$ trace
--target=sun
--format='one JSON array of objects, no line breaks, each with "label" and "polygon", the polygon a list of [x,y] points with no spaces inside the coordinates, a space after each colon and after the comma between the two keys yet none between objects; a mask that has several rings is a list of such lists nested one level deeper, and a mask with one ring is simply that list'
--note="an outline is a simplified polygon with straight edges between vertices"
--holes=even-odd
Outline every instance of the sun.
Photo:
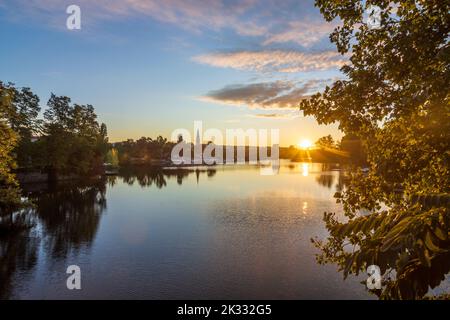
[{"label": "sun", "polygon": [[308,149],[312,147],[313,145],[313,143],[308,139],[305,139],[301,140],[298,144],[298,146],[302,149]]}]

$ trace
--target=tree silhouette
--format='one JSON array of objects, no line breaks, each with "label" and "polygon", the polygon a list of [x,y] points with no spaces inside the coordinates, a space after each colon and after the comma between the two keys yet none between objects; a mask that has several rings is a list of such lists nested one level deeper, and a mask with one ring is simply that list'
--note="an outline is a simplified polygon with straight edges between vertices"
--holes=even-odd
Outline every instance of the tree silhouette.
[{"label": "tree silhouette", "polygon": [[336,144],[334,140],[331,135],[330,135],[319,138],[315,143],[315,145],[319,147],[336,148]]},{"label": "tree silhouette", "polygon": [[[348,222],[340,222],[333,213],[326,213],[324,219],[331,236],[325,241],[312,240],[323,252],[317,257],[320,263],[337,263],[345,275],[364,272],[369,265],[379,265],[384,279],[382,290],[375,292],[382,299],[416,299],[424,297],[430,289],[438,286],[450,269],[450,206],[449,202],[450,182],[449,156],[450,126],[449,83],[450,47],[447,40],[450,28],[449,2],[433,0],[420,2],[406,0],[394,1],[376,1],[381,10],[381,28],[371,29],[364,23],[363,12],[370,2],[358,1],[317,0],[316,3],[327,22],[339,18],[341,23],[330,36],[340,53],[349,55],[349,62],[341,69],[347,78],[337,81],[323,92],[301,102],[300,107],[306,115],[314,115],[320,123],[327,124],[337,121],[344,132],[359,139],[367,155],[368,174],[355,168],[352,172],[346,188],[336,194],[337,201],[342,203]],[[370,215],[361,215],[361,209],[369,210]]]}]

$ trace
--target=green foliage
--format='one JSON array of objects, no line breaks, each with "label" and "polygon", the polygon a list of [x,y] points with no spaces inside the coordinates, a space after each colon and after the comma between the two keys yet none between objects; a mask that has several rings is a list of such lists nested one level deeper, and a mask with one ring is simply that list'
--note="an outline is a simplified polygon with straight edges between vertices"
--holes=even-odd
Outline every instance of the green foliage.
[{"label": "green foliage", "polygon": [[[437,0],[417,1],[410,0],[392,1],[361,1],[317,0],[316,4],[327,21],[339,18],[342,22],[329,37],[335,43],[340,53],[350,55],[350,62],[341,69],[347,79],[337,81],[323,93],[314,95],[312,99],[300,101],[301,107],[305,115],[314,115],[320,123],[332,123],[338,121],[340,126],[346,133],[367,131],[378,126],[380,121],[407,115],[426,103],[440,105],[447,95],[449,86],[448,70],[450,59],[450,46],[447,41],[450,28],[450,4],[446,1]],[[374,3],[382,8],[382,27],[378,29],[369,29],[363,19],[364,6]],[[398,9],[393,15],[394,8]]]},{"label": "green foliage", "polygon": [[39,170],[52,173],[54,177],[58,175],[86,175],[101,170],[105,156],[109,149],[106,125],[97,123],[97,116],[92,105],[72,105],[69,97],[59,97],[52,94],[47,104],[48,108],[44,111],[44,119],[38,119],[40,109],[39,104],[39,98],[28,88],[17,89],[12,83],[4,84],[0,81],[0,90],[2,94],[2,108],[1,112],[2,128],[2,140],[4,153],[8,153],[12,159],[2,157],[1,166],[12,169],[17,161],[20,170]]},{"label": "green foliage", "polygon": [[43,140],[46,148],[46,164],[51,171],[55,174],[70,174],[85,175],[91,173],[93,169],[98,169],[102,166],[104,157],[108,149],[106,125],[98,123],[96,114],[92,105],[86,105],[70,104],[71,100],[67,97],[58,97],[52,94],[47,104],[48,108],[43,115],[45,119]]},{"label": "green foliage", "polygon": [[39,103],[39,98],[28,88],[17,89],[12,83],[5,84],[0,81],[0,90],[9,91],[10,99],[8,106],[4,107],[3,116],[9,127],[20,137],[14,150],[19,167],[27,167],[33,162],[37,162],[38,154],[35,145],[32,141],[32,137],[41,133],[41,121],[37,119],[40,110]]},{"label": "green foliage", "polygon": [[117,149],[113,148],[112,148],[107,152],[106,157],[106,163],[110,164],[113,167],[118,167],[119,165],[119,158]]},{"label": "green foliage", "polygon": [[0,216],[4,214],[9,214],[15,210],[19,209],[22,205],[20,194],[20,190],[14,175],[11,171],[16,165],[12,152],[16,146],[18,137],[8,124],[8,117],[12,109],[11,105],[14,96],[12,90],[0,86]]},{"label": "green foliage", "polygon": [[330,135],[319,138],[315,143],[315,145],[319,147],[332,148],[336,148],[336,143],[332,137],[331,135]]},{"label": "green foliage", "polygon": [[170,159],[170,152],[174,144],[161,136],[159,136],[155,139],[147,137],[143,137],[135,141],[131,139],[115,144],[119,157],[119,162],[124,165],[131,164],[148,164],[157,161]]},{"label": "green foliage", "polygon": [[[336,195],[337,201],[342,203],[346,221],[341,223],[334,213],[326,213],[324,219],[331,235],[324,241],[312,240],[322,250],[317,260],[321,263],[336,263],[345,275],[363,273],[371,263],[379,266],[384,278],[382,290],[375,292],[382,299],[417,299],[425,297],[430,289],[438,286],[450,270],[450,171],[449,167],[450,153],[450,105],[449,84],[450,48],[448,42],[450,27],[449,3],[444,1],[344,1],[331,1],[317,0],[316,4],[328,22],[339,17],[341,24],[330,36],[340,52],[350,55],[350,62],[342,69],[347,79],[337,81],[323,93],[301,102],[301,109],[308,115],[314,115],[320,123],[331,123],[337,121],[346,134],[360,139],[367,155],[368,174],[358,170],[353,171],[347,187]],[[382,7],[382,28],[371,30],[362,21],[364,8],[372,3]],[[364,210],[369,215],[361,215]],[[398,10],[393,14],[394,7]]]},{"label": "green foliage", "polygon": [[341,140],[339,144],[340,149],[348,154],[350,162],[354,164],[366,165],[367,161],[367,155],[362,145],[362,141],[359,137],[354,134],[346,134]]}]

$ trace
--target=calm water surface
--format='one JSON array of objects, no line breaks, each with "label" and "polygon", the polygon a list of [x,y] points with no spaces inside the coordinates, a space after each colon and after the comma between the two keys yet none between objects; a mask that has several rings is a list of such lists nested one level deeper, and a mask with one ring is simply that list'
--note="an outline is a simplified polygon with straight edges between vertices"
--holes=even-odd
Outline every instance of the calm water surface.
[{"label": "calm water surface", "polygon": [[[0,298],[41,299],[52,298],[61,299],[255,299],[362,299],[371,297],[360,282],[363,278],[350,278],[344,281],[334,265],[321,266],[316,263],[314,255],[318,252],[309,240],[313,237],[323,238],[327,236],[322,220],[324,211],[342,212],[332,196],[342,184],[342,173],[320,164],[283,163],[278,176],[261,176],[257,167],[247,166],[229,166],[178,171],[174,170],[122,172],[120,176],[82,185],[61,185],[56,188],[34,185],[25,186],[26,192],[36,202],[36,208],[29,217],[36,223],[32,230],[14,238],[1,240]],[[82,291],[70,291],[66,289],[66,267],[74,264],[80,266],[82,274]]]}]

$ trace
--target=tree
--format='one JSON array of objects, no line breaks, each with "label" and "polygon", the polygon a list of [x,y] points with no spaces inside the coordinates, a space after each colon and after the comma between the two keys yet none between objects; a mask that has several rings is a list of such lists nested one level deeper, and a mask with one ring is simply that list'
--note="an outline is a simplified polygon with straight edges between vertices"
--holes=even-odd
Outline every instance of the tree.
[{"label": "tree", "polygon": [[[349,63],[341,69],[347,79],[337,81],[323,93],[314,95],[311,99],[301,101],[301,107],[305,115],[314,115],[320,123],[332,123],[338,121],[341,129],[348,133],[369,133],[371,129],[378,128],[381,121],[409,115],[423,105],[441,105],[448,100],[450,46],[448,42],[448,34],[450,29],[449,2],[437,0],[423,1],[404,0],[390,1],[366,1],[350,0],[345,2],[334,0],[317,0],[316,3],[327,22],[339,18],[343,24],[336,28],[330,36],[331,41],[336,44],[339,53],[350,55]],[[381,29],[370,29],[364,22],[363,15],[364,9],[373,3],[381,7]]]},{"label": "tree", "polygon": [[[337,122],[343,131],[360,139],[367,155],[369,174],[355,170],[346,189],[336,194],[337,201],[342,203],[348,222],[342,222],[332,213],[326,213],[324,219],[331,236],[325,241],[313,240],[322,251],[317,260],[322,263],[337,263],[344,274],[364,272],[369,265],[379,265],[384,279],[382,290],[374,292],[381,298],[415,299],[424,297],[430,288],[437,287],[450,269],[450,185],[449,152],[450,130],[449,123],[450,47],[448,43],[450,28],[449,2],[436,0],[420,1],[407,0],[389,1],[334,1],[315,0],[327,22],[339,18],[341,23],[329,37],[340,53],[349,55],[349,62],[342,69],[346,78],[337,81],[323,92],[301,102],[300,107],[306,115],[314,115],[321,124]],[[371,3],[381,7],[381,29],[371,29],[363,22],[363,12]],[[361,208],[369,211],[370,215],[360,215]]]},{"label": "tree", "polygon": [[349,154],[349,162],[356,164],[362,164],[367,165],[367,156],[365,153],[364,148],[362,144],[362,140],[358,136],[354,134],[347,134],[343,136],[339,144],[339,149]]},{"label": "tree", "polygon": [[107,153],[106,158],[106,162],[113,167],[118,167],[119,165],[119,161],[118,152],[116,148],[111,148]]},{"label": "tree", "polygon": [[325,136],[318,139],[315,143],[316,146],[328,148],[336,148],[336,144],[334,140],[331,135],[327,135],[329,136]]},{"label": "tree", "polygon": [[45,121],[44,128],[44,138],[46,149],[46,164],[54,176],[60,174],[71,174],[86,175],[102,165],[107,151],[107,129],[105,124],[100,125],[97,121],[97,117],[93,105],[71,105],[71,99],[67,97],[59,97],[52,94],[47,104],[48,108],[44,114]]},{"label": "tree", "polygon": [[19,138],[16,147],[14,148],[14,152],[17,156],[17,160],[19,167],[25,167],[37,161],[36,149],[32,141],[33,135],[40,134],[41,123],[37,118],[40,112],[39,99],[29,88],[17,88],[11,83],[4,84],[4,83],[0,81],[0,90],[9,90],[11,97],[8,107],[4,107],[3,115],[10,128],[16,133]]},{"label": "tree", "polygon": [[[127,165],[132,163],[137,164],[154,164],[154,160],[170,159],[170,152],[175,143],[169,141],[165,137],[159,136],[155,139],[148,137],[142,137],[136,141],[129,139],[126,141],[115,143],[115,149],[116,147],[120,164]],[[178,136],[178,141],[183,141],[182,136]]]},{"label": "tree", "polygon": [[12,152],[17,145],[18,136],[11,128],[8,122],[9,116],[12,109],[13,94],[14,94],[13,90],[4,87],[0,87],[0,217],[4,215],[11,215],[23,205],[20,196],[20,190],[14,174],[12,172],[16,165]]}]

